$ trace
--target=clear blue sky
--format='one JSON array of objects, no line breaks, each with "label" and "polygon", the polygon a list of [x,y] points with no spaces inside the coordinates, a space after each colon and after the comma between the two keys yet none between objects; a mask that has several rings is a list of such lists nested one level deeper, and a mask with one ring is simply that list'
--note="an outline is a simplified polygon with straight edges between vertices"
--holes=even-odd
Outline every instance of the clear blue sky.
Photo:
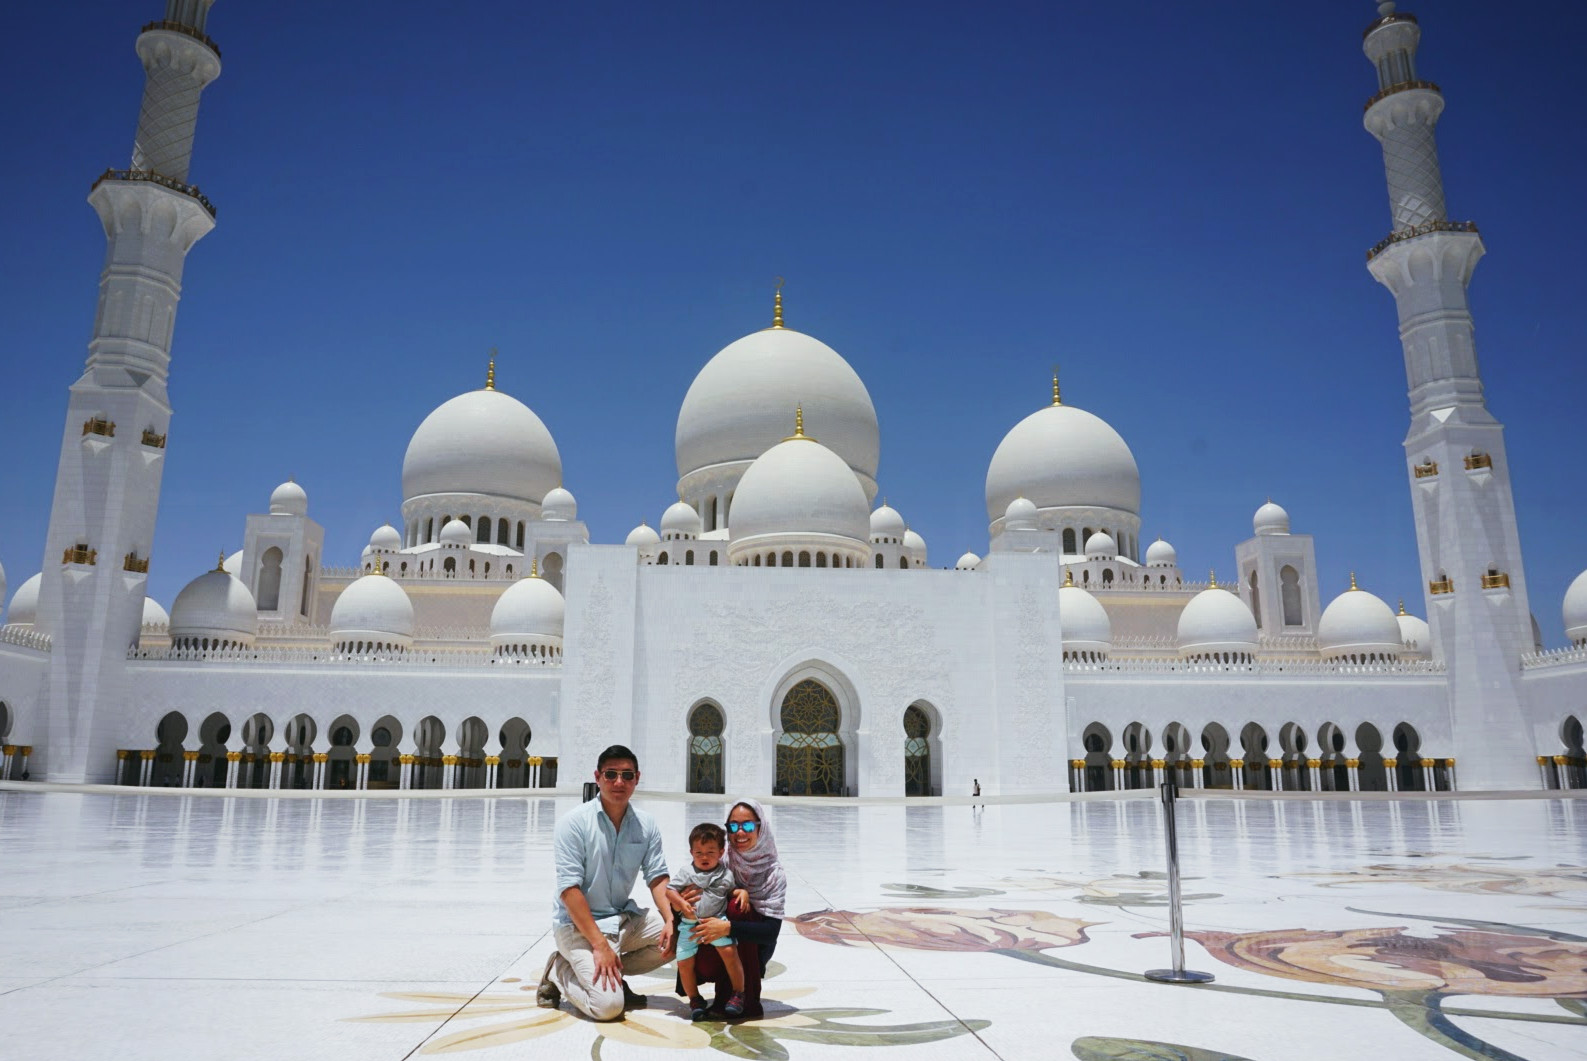
[{"label": "clear blue sky", "polygon": [[[1314,533],[1326,598],[1355,570],[1363,587],[1424,613],[1400,444],[1408,421],[1393,301],[1364,271],[1364,250],[1390,227],[1378,146],[1359,122],[1375,76],[1358,49],[1373,3],[855,4],[246,3],[220,0],[210,19],[225,71],[204,97],[192,178],[219,205],[219,227],[190,254],[172,365],[173,424],[149,587],[162,603],[241,541],[244,521],[288,475],[306,486],[333,564],[353,564],[375,525],[399,520],[401,460],[409,435],[431,408],[482,382],[487,348],[500,346],[499,385],[537,410],[560,444],[566,480],[596,541],[613,542],[673,501],[675,413],[695,372],[721,346],[768,323],[772,277],[787,276],[788,323],[835,346],[866,380],[881,419],[881,489],[928,541],[934,566],[985,548],[984,469],[1004,431],[1047,400],[1049,365],[1063,364],[1065,399],[1109,420],[1132,446],[1143,476],[1143,540],[1167,537],[1192,576],[1229,572],[1253,511],[1269,494],[1289,509],[1295,531]],[[1490,406],[1506,425],[1533,607],[1551,644],[1561,642],[1560,597],[1584,563],[1580,406],[1584,380],[1582,159],[1587,158],[1581,4],[1423,3],[1420,73],[1446,89],[1440,140],[1451,214],[1479,221],[1490,252],[1472,287]],[[0,410],[14,455],[0,474],[0,555],[13,589],[39,568],[68,384],[81,372],[104,245],[86,194],[95,175],[128,160],[143,78],[132,40],[161,0],[85,0],[19,7],[7,21],[0,304],[7,342]]]}]

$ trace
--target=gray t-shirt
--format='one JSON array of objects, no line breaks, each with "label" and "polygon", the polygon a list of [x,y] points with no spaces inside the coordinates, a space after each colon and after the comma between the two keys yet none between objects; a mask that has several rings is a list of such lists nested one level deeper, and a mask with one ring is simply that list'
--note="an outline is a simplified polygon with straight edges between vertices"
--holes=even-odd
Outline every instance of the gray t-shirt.
[{"label": "gray t-shirt", "polygon": [[701,895],[694,902],[696,920],[723,916],[732,891],[738,886],[725,861],[719,862],[713,870],[703,871],[697,869],[691,859],[682,866],[671,878],[668,887],[680,891],[692,885],[701,889]]}]

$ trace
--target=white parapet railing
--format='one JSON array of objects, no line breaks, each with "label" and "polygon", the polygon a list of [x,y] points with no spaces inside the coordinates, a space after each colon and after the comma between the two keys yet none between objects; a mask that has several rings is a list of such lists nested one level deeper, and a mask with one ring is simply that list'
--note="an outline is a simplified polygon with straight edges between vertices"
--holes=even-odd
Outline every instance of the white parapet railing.
[{"label": "white parapet railing", "polygon": [[1406,660],[1372,663],[1355,663],[1327,660],[1258,660],[1247,663],[1221,663],[1176,659],[1109,659],[1095,661],[1064,660],[1065,674],[1102,677],[1142,675],[1209,676],[1246,675],[1256,677],[1368,677],[1423,676],[1445,673],[1444,662],[1429,660]]},{"label": "white parapet railing", "polygon": [[50,652],[52,643],[50,635],[36,630],[30,625],[8,625],[0,627],[0,643],[9,644],[41,652]]},{"label": "white parapet railing", "polygon": [[1587,662],[1587,645],[1579,646],[1574,645],[1543,651],[1523,654],[1520,658],[1522,670],[1562,666],[1577,663]]},{"label": "white parapet railing", "polygon": [[330,649],[279,646],[275,647],[254,646],[245,648],[210,649],[166,648],[132,649],[127,658],[132,661],[158,663],[195,663],[252,666],[339,666],[461,669],[491,668],[526,669],[561,668],[562,658],[510,657],[494,655],[484,646],[477,650],[437,650],[419,649],[404,653],[356,655],[336,652]]}]

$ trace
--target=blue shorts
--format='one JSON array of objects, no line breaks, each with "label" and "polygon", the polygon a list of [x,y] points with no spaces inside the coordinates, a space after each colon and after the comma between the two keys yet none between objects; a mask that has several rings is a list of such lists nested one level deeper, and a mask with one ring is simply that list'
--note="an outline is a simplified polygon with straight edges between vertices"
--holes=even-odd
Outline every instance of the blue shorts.
[{"label": "blue shorts", "polygon": [[[691,937],[691,933],[697,923],[694,919],[685,918],[680,921],[678,929],[678,939],[676,951],[676,959],[681,961],[694,958],[699,948],[699,943]],[[711,942],[713,946],[720,947],[734,946],[734,941],[730,935]]]}]

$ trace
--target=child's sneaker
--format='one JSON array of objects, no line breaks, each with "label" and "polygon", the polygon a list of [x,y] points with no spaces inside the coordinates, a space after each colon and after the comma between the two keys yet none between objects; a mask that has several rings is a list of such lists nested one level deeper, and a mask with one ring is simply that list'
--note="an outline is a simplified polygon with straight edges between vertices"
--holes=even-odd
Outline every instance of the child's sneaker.
[{"label": "child's sneaker", "polygon": [[700,1022],[709,1019],[709,1009],[708,1005],[703,998],[697,996],[690,999],[690,1019],[694,1022]]},{"label": "child's sneaker", "polygon": [[740,992],[734,992],[729,998],[724,1008],[724,1012],[731,1017],[736,1017],[742,1015],[745,1008],[743,994]]}]

